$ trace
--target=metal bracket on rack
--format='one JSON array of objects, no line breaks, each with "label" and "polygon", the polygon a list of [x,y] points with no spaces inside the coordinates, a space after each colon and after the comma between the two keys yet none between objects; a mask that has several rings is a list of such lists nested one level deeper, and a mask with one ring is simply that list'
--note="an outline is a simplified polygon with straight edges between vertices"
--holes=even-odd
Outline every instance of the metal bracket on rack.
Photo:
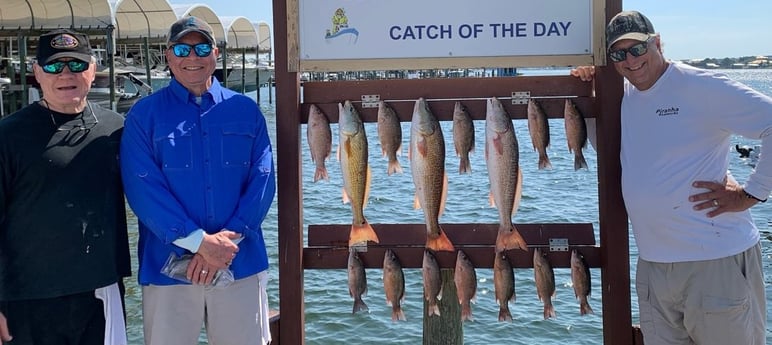
[{"label": "metal bracket on rack", "polygon": [[550,250],[551,252],[558,251],[568,251],[569,247],[569,242],[567,238],[550,238],[549,240]]},{"label": "metal bracket on rack", "polygon": [[361,95],[362,107],[365,108],[377,108],[380,100],[380,95]]},{"label": "metal bracket on rack", "polygon": [[513,105],[527,105],[530,98],[530,91],[519,91],[515,92],[511,92],[511,101]]}]

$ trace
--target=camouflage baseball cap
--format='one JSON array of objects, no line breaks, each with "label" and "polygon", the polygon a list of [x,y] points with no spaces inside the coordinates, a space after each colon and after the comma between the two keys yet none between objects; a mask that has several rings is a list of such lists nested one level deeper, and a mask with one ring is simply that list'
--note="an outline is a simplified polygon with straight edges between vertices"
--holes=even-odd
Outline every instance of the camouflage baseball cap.
[{"label": "camouflage baseball cap", "polygon": [[642,42],[647,40],[656,33],[649,19],[639,12],[635,11],[623,11],[614,16],[606,27],[606,46],[608,50],[617,42],[621,40],[628,39],[636,40]]}]

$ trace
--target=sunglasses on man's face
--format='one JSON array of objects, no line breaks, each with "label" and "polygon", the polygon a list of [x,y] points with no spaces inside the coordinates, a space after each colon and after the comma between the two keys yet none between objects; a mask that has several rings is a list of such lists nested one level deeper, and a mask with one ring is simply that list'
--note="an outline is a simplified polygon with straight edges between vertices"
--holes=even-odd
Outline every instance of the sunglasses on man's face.
[{"label": "sunglasses on man's face", "polygon": [[171,47],[175,56],[178,57],[187,57],[190,55],[191,51],[195,51],[196,56],[201,57],[206,57],[210,55],[213,49],[211,44],[207,43],[201,43],[193,45],[186,44],[182,43],[176,43]]},{"label": "sunglasses on man's face", "polygon": [[614,62],[621,62],[625,60],[628,52],[634,57],[638,57],[644,55],[648,52],[648,44],[653,40],[649,38],[649,40],[636,44],[626,49],[620,49],[607,52],[610,60]]},{"label": "sunglasses on man's face", "polygon": [[90,63],[78,60],[65,61],[56,60],[42,66],[42,70],[47,73],[52,74],[58,74],[62,72],[66,65],[72,73],[80,73],[88,69]]}]

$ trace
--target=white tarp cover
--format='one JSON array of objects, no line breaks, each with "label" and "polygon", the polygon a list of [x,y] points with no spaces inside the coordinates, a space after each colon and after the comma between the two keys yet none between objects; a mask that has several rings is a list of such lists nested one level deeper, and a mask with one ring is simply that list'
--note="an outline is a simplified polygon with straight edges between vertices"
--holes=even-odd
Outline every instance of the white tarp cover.
[{"label": "white tarp cover", "polygon": [[230,48],[254,48],[258,46],[258,36],[254,26],[252,24],[248,19],[242,16],[236,17],[221,17],[221,20],[227,34],[227,46]]},{"label": "white tarp cover", "polygon": [[107,0],[2,0],[0,7],[0,31],[12,31],[17,32],[21,30],[47,30],[66,27],[78,30],[105,29],[112,24],[111,7]]},{"label": "white tarp cover", "polygon": [[115,35],[116,39],[131,38],[142,38],[146,37],[157,38],[166,38],[170,25],[178,19],[167,0],[110,0],[113,6],[116,25],[116,30]]}]

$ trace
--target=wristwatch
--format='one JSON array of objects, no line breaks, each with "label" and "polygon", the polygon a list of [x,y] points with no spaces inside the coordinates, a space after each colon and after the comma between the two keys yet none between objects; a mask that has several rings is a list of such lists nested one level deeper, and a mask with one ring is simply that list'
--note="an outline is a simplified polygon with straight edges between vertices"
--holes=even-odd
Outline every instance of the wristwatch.
[{"label": "wristwatch", "polygon": [[763,200],[756,197],[747,192],[748,191],[743,190],[744,193],[746,198],[751,199],[753,199],[763,203],[767,201],[768,200],[764,199]]}]

